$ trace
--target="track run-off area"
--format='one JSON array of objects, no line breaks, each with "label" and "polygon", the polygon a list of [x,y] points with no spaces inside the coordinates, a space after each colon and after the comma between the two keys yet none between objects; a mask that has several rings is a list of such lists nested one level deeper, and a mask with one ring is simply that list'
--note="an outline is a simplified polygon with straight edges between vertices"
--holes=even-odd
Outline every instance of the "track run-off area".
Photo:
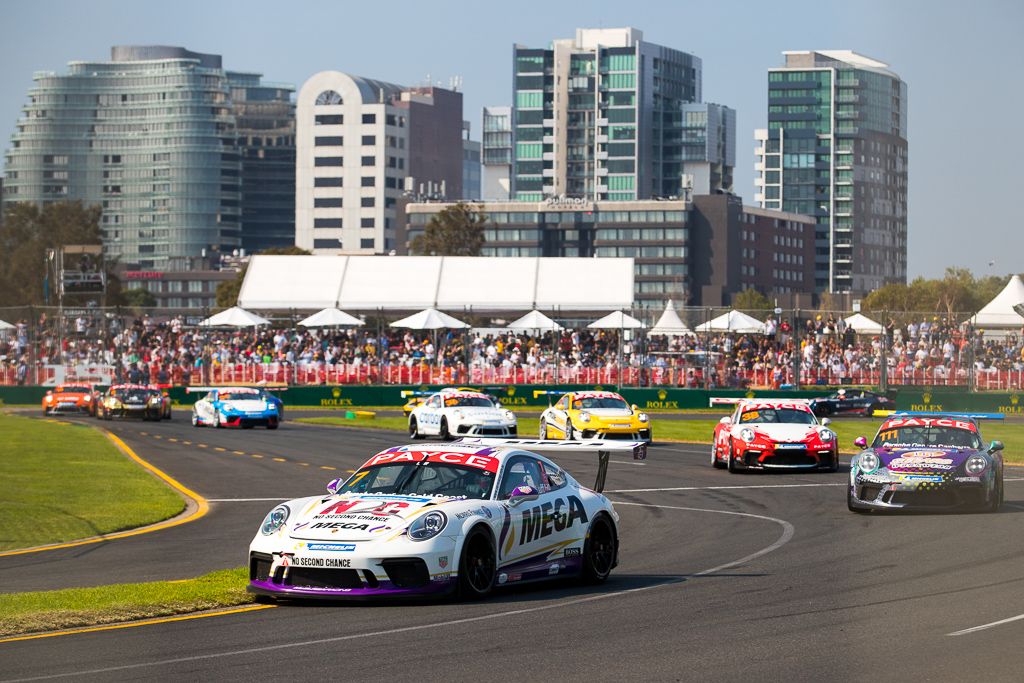
[{"label": "track run-off area", "polygon": [[[485,679],[654,680],[1020,680],[1024,673],[1017,651],[1024,634],[1024,468],[1006,468],[1006,507],[998,514],[855,515],[845,505],[846,468],[835,474],[732,474],[710,467],[710,446],[654,444],[644,462],[612,457],[606,489],[621,517],[621,563],[603,586],[583,586],[571,581],[500,590],[482,602],[257,605],[210,615],[196,615],[0,642],[0,680],[238,680],[260,678],[387,680]],[[246,564],[248,544],[265,514],[279,501],[324,492],[328,480],[346,475],[375,452],[406,441],[402,433],[284,423],[278,431],[194,429],[180,411],[171,423],[103,423],[142,458],[203,498],[210,511],[188,523],[109,541],[0,558],[0,592],[13,592],[185,578]],[[596,455],[561,455],[556,459],[586,486],[596,474]],[[54,499],[69,482],[54,473]]]}]

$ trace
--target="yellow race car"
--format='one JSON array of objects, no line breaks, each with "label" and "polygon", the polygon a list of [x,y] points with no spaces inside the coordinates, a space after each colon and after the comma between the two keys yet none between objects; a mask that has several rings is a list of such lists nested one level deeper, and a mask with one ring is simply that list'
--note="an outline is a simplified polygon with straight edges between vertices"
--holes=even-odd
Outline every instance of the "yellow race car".
[{"label": "yellow race car", "polygon": [[[554,405],[550,405],[541,415],[539,426],[540,439],[562,438],[566,440],[585,439],[611,439],[652,441],[652,430],[649,416],[634,405],[630,405],[617,393],[605,391],[579,391],[565,393]],[[544,394],[553,394],[558,392],[534,391],[535,397]]]}]

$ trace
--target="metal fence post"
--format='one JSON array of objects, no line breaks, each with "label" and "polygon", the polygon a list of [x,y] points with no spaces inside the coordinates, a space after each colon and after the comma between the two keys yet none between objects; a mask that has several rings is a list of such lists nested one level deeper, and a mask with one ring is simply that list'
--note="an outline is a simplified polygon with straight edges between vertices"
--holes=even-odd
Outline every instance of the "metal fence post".
[{"label": "metal fence post", "polygon": [[799,391],[801,383],[800,378],[801,372],[802,350],[800,347],[800,308],[798,307],[794,309],[793,326],[793,385],[795,390]]}]

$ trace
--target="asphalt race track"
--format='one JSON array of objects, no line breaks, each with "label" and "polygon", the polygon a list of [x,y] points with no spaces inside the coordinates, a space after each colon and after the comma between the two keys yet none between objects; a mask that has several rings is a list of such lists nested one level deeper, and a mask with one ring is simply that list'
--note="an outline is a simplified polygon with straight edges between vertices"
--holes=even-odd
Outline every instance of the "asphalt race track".
[{"label": "asphalt race track", "polygon": [[[655,445],[644,464],[613,458],[606,486],[621,516],[622,557],[609,582],[596,588],[567,583],[500,591],[484,602],[362,605],[286,605],[211,617],[0,643],[0,681],[27,680],[353,680],[735,680],[1022,680],[1024,669],[1019,652],[1024,633],[1024,597],[1024,470],[1007,469],[1006,506],[1000,514],[858,516],[845,510],[844,474],[734,475],[710,468],[708,447]],[[278,431],[193,429],[179,410],[173,423],[104,422],[144,458],[210,500],[211,512],[195,522],[153,533],[74,548],[0,558],[0,591],[7,592],[186,577],[245,564],[248,542],[274,501],[320,492],[332,477],[343,476],[373,453],[403,440],[399,433],[284,424]],[[597,470],[588,455],[575,454],[558,460],[586,485]],[[989,628],[952,635],[981,625]]]}]

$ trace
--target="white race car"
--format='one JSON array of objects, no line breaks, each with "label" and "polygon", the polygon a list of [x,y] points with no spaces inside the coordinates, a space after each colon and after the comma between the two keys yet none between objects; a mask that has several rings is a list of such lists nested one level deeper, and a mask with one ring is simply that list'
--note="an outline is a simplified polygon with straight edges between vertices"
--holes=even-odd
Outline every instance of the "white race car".
[{"label": "white race car", "polygon": [[409,435],[413,440],[428,436],[440,436],[443,440],[463,436],[517,436],[517,419],[514,413],[502,407],[492,396],[474,391],[453,391],[449,389],[437,392],[414,409],[409,417]]},{"label": "white race car", "polygon": [[207,392],[205,396],[196,401],[192,409],[192,426],[197,427],[206,426],[251,428],[257,425],[276,430],[283,419],[283,405],[281,400],[261,387],[188,387],[186,393]]},{"label": "white race car", "polygon": [[[397,446],[374,455],[346,481],[334,479],[328,486],[329,495],[291,500],[272,509],[256,533],[249,550],[249,591],[264,596],[313,599],[437,595],[457,591],[466,598],[486,596],[494,587],[568,576],[601,583],[617,564],[619,543],[618,515],[602,492],[611,451],[631,451],[635,459],[646,458],[646,444],[596,441],[552,444],[544,441],[467,439],[465,443]],[[535,452],[598,452],[598,477],[593,490],[584,487],[552,461]]]}]

